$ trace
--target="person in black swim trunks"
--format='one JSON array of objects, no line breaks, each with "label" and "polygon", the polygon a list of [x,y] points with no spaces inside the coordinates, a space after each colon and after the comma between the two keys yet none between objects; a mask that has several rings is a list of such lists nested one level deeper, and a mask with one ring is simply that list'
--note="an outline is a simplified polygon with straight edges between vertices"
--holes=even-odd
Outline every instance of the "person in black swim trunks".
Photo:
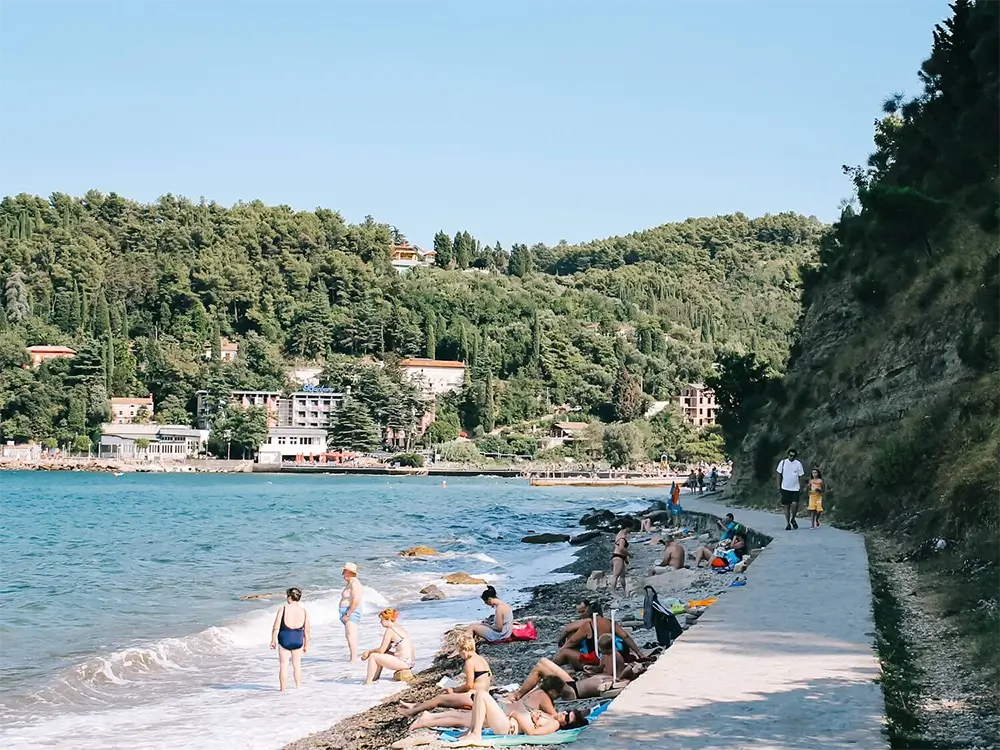
[{"label": "person in black swim trunks", "polygon": [[286,686],[288,662],[292,662],[295,687],[299,687],[301,683],[301,657],[308,649],[310,627],[308,613],[300,603],[302,591],[295,587],[286,590],[286,603],[276,615],[272,630],[270,648],[279,650],[279,690],[284,691]]},{"label": "person in black swim trunks", "polygon": [[400,702],[399,712],[406,716],[415,716],[423,712],[441,708],[472,709],[475,693],[479,691],[489,691],[492,683],[492,673],[488,661],[476,652],[476,642],[474,637],[462,635],[457,644],[459,653],[465,661],[465,684],[455,688],[446,688],[444,693],[419,704]]},{"label": "person in black swim trunks", "polygon": [[632,520],[628,518],[623,518],[620,523],[620,529],[615,538],[612,556],[612,579],[611,590],[613,595],[620,580],[623,594],[627,597],[627,583],[625,572],[629,557],[628,548],[628,534],[632,529]]}]

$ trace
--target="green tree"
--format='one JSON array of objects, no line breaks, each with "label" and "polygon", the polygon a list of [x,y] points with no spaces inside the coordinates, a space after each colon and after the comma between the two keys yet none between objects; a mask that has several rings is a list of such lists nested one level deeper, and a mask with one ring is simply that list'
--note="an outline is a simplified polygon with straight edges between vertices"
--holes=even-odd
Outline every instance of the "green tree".
[{"label": "green tree", "polygon": [[354,398],[348,397],[331,420],[327,436],[327,445],[334,450],[349,450],[361,452],[368,452],[376,450],[380,443],[378,428],[364,404]]},{"label": "green tree", "polygon": [[138,438],[135,442],[135,447],[141,451],[145,451],[149,448],[151,443],[149,439],[143,438]]},{"label": "green tree", "polygon": [[706,379],[706,385],[713,390],[718,407],[716,421],[721,428],[727,450],[733,453],[740,444],[755,416],[766,401],[767,388],[770,380],[768,369],[764,363],[759,362],[753,353],[746,354],[722,353],[716,364],[716,372]]},{"label": "green tree", "polygon": [[425,356],[430,359],[436,359],[437,336],[434,312],[429,312],[425,321]]},{"label": "green tree", "polygon": [[426,445],[435,445],[448,442],[457,438],[461,429],[459,422],[457,413],[452,410],[438,412],[434,421],[429,425],[423,436],[422,442]]},{"label": "green tree", "polygon": [[191,416],[178,396],[171,394],[163,399],[159,404],[155,412],[155,419],[158,424],[191,425],[192,421]]},{"label": "green tree", "polygon": [[629,422],[642,416],[646,408],[646,399],[637,379],[623,366],[619,370],[611,392],[611,404],[614,421]]},{"label": "green tree", "polygon": [[110,333],[111,329],[111,320],[110,311],[105,291],[102,288],[97,294],[94,313],[93,324],[93,334],[97,339]]},{"label": "green tree", "polygon": [[22,271],[16,266],[13,271],[7,277],[4,288],[5,296],[5,308],[7,319],[14,324],[22,323],[27,317],[30,311],[30,302]]},{"label": "green tree", "polygon": [[443,231],[439,231],[434,235],[433,248],[436,254],[435,261],[438,266],[444,268],[449,268],[453,259],[453,246],[452,241],[448,234]]},{"label": "green tree", "polygon": [[150,415],[149,410],[144,404],[137,409],[132,421],[136,424],[148,424],[151,418]]},{"label": "green tree", "polygon": [[85,453],[89,455],[92,448],[92,443],[89,437],[83,435],[79,435],[74,438],[72,445],[72,451],[79,454]]},{"label": "green tree", "polygon": [[650,435],[648,426],[644,423],[618,423],[607,426],[602,437],[604,458],[615,468],[633,467],[647,458]]},{"label": "green tree", "polygon": [[523,244],[513,244],[508,267],[508,273],[513,276],[522,277],[522,278],[530,273],[532,269],[531,253],[527,246]]}]

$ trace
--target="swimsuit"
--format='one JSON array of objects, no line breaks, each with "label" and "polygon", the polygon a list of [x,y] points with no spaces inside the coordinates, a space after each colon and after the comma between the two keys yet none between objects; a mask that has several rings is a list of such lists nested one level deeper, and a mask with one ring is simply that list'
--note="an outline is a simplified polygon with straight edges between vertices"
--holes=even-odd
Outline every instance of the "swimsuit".
[{"label": "swimsuit", "polygon": [[[613,552],[611,556],[612,559],[617,558],[621,559],[627,563],[627,555],[622,553],[617,552]],[[622,542],[626,551],[628,549],[629,543],[627,539],[623,538],[617,541]]]},{"label": "swimsuit", "polygon": [[565,683],[567,687],[572,689],[576,700],[580,700],[580,697],[578,689],[576,680],[570,680]]},{"label": "swimsuit", "polygon": [[282,611],[281,620],[277,637],[277,642],[283,649],[291,651],[297,650],[303,648],[305,636],[305,622],[302,627],[293,629],[286,626],[285,621],[285,609],[283,606]]},{"label": "swimsuit", "polygon": [[491,675],[490,669],[485,671],[473,671],[474,678],[474,682],[484,675]]},{"label": "swimsuit", "polygon": [[[360,609],[356,609],[347,620],[356,624],[360,624],[361,620],[361,613]],[[349,607],[341,605],[339,609],[340,616],[341,620],[347,614]]]},{"label": "swimsuit", "polygon": [[395,653],[399,646],[406,638],[402,636],[400,636],[394,629],[390,631],[395,635],[398,636],[398,640],[390,643],[389,652],[390,653],[398,658],[406,664],[411,670],[415,663],[415,659],[412,656],[408,658],[404,658]]}]

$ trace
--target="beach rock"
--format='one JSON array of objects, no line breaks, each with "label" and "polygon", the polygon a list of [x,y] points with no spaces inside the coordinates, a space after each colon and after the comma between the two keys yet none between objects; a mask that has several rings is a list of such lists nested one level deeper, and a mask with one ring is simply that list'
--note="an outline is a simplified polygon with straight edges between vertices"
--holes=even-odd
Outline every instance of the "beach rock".
[{"label": "beach rock", "polygon": [[709,541],[711,537],[710,538],[710,534],[706,533],[701,533],[697,538],[701,541]]},{"label": "beach rock", "polygon": [[446,583],[456,585],[480,585],[487,584],[485,580],[480,578],[474,577],[465,572],[458,572],[456,573],[445,574],[442,578]]},{"label": "beach rock", "polygon": [[251,601],[278,598],[283,598],[287,595],[283,593],[273,592],[269,592],[265,593],[257,593],[240,596],[241,600]]},{"label": "beach rock", "polygon": [[564,534],[545,533],[541,534],[536,534],[523,537],[521,543],[538,544],[562,543],[570,541],[570,536]]},{"label": "beach rock", "polygon": [[675,570],[671,568],[655,567],[656,574],[646,579],[645,585],[651,586],[658,591],[680,590],[688,588],[704,577],[705,573],[686,568]]},{"label": "beach rock", "polygon": [[399,552],[397,556],[404,557],[431,556],[438,554],[435,549],[422,545],[418,545]]},{"label": "beach rock", "polygon": [[587,531],[572,537],[569,539],[570,544],[576,546],[584,544],[600,536],[601,532],[595,530],[593,531]]},{"label": "beach rock", "polygon": [[651,523],[658,523],[662,524],[670,522],[671,514],[667,511],[655,510],[645,514],[645,518],[649,519]]},{"label": "beach rock", "polygon": [[609,584],[608,576],[602,571],[593,571],[590,575],[585,586],[588,590],[595,591],[602,589],[607,588]]},{"label": "beach rock", "polygon": [[656,511],[663,511],[668,510],[665,501],[661,500],[655,500],[651,505],[649,510]]},{"label": "beach rock", "polygon": [[606,510],[597,510],[586,513],[580,520],[579,525],[588,528],[594,528],[603,524],[610,524],[615,518],[615,514],[610,511]]},{"label": "beach rock", "polygon": [[394,671],[393,678],[396,681],[409,682],[413,680],[414,676],[410,669],[406,669]]},{"label": "beach rock", "polygon": [[423,595],[420,601],[428,601],[441,600],[446,598],[444,592],[437,586],[432,584],[420,590]]}]

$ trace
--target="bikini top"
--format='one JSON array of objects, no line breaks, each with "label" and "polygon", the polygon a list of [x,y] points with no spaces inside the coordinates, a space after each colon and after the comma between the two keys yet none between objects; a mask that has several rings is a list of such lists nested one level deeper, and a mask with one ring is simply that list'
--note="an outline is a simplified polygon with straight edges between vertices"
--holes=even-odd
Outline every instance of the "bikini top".
[{"label": "bikini top", "polygon": [[483,671],[473,671],[474,681],[476,681],[484,675],[491,675],[491,670],[487,669],[489,670]]}]

